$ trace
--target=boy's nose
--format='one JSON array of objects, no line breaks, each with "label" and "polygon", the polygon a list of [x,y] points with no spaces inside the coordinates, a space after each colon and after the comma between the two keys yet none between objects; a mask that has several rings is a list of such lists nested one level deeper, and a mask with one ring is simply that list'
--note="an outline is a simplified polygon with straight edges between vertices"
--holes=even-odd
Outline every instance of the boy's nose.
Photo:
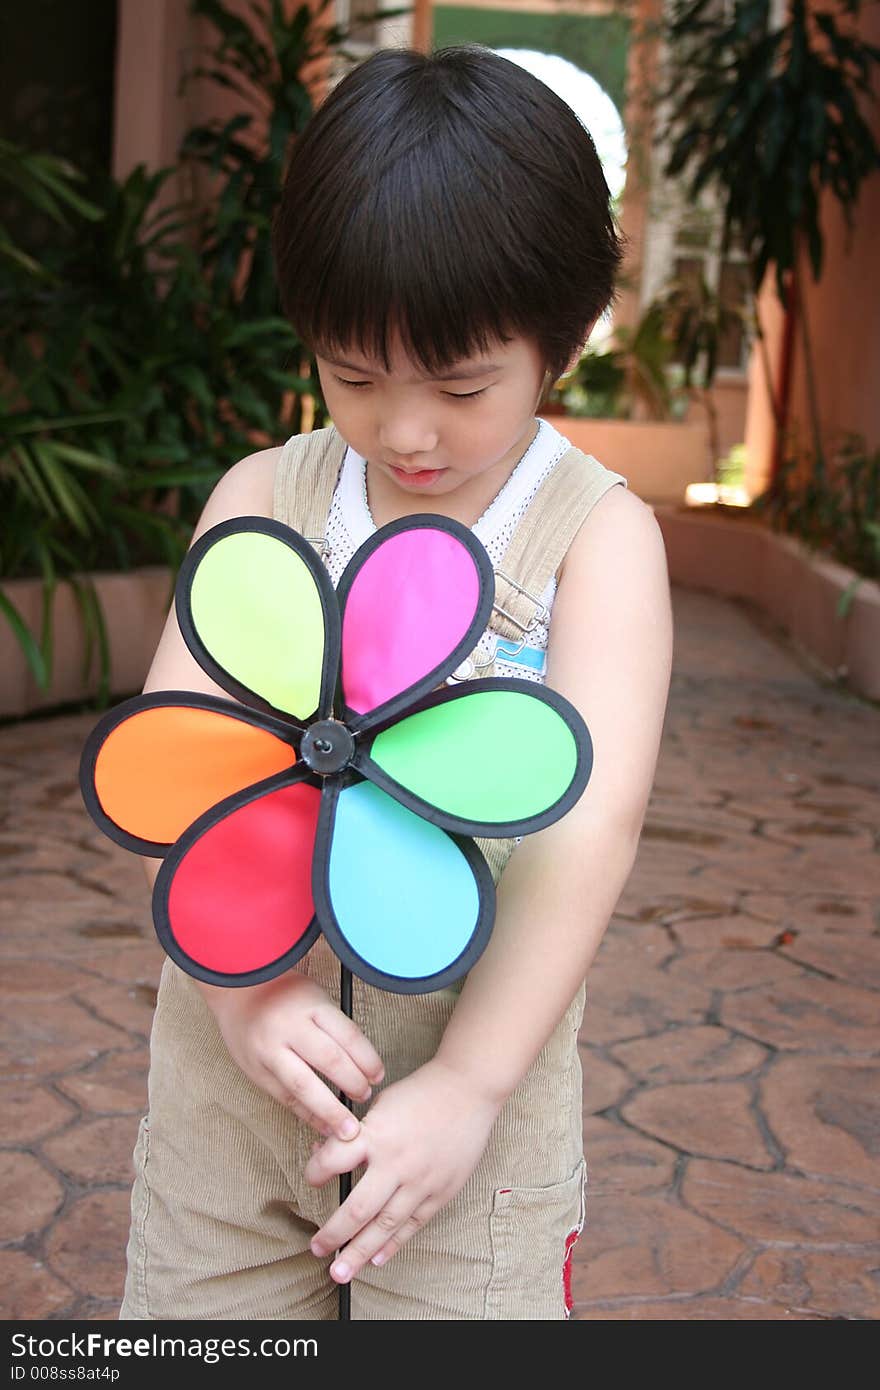
[{"label": "boy's nose", "polygon": [[426,422],[421,423],[411,418],[406,421],[383,422],[379,434],[380,442],[386,461],[401,468],[417,468],[421,466],[420,459],[436,450],[438,440],[437,431]]}]

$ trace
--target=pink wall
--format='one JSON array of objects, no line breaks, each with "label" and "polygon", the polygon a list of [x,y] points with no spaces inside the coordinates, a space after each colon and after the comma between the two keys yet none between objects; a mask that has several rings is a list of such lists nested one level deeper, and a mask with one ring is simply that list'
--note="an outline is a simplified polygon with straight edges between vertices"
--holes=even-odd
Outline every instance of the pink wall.
[{"label": "pink wall", "polygon": [[[116,127],[114,135],[113,174],[124,179],[138,163],[144,162],[151,171],[175,163],[182,138],[193,125],[216,118],[224,121],[241,109],[242,103],[235,93],[203,78],[189,83],[185,94],[177,91],[181,76],[204,62],[204,49],[214,45],[216,32],[206,20],[190,16],[188,0],[119,0],[119,33],[116,68]],[[211,191],[202,170],[168,181],[165,201],[193,198],[206,199]],[[245,16],[253,13],[247,0],[226,0],[228,8]],[[316,63],[305,74],[319,91],[323,79],[322,64]],[[289,12],[295,12],[301,0],[285,0]]]},{"label": "pink wall", "polygon": [[[812,342],[823,439],[826,451],[833,451],[847,431],[862,433],[872,449],[880,446],[880,258],[877,253],[877,236],[880,229],[880,172],[866,180],[854,216],[854,232],[849,243],[842,213],[833,197],[826,196],[823,205],[823,230],[825,234],[825,258],[820,282],[815,284],[805,258],[799,279]],[[755,353],[752,367],[747,433],[749,491],[758,492],[770,474],[774,443],[773,422],[763,383],[763,371]],[[795,337],[790,413],[790,424],[805,448],[810,447],[810,421],[803,347],[799,325]],[[784,317],[770,300],[774,297],[769,285],[763,294],[772,359],[778,372]],[[864,5],[860,20],[860,34],[869,42],[880,46],[880,5]],[[880,140],[880,101],[864,107],[876,139]]]}]

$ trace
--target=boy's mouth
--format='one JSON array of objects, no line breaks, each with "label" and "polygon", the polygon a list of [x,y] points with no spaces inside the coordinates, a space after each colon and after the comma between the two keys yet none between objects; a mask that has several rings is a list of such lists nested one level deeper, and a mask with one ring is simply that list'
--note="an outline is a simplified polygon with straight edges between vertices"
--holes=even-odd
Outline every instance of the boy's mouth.
[{"label": "boy's mouth", "polygon": [[389,464],[390,469],[396,480],[404,484],[421,487],[429,485],[439,478],[445,469],[405,470]]}]

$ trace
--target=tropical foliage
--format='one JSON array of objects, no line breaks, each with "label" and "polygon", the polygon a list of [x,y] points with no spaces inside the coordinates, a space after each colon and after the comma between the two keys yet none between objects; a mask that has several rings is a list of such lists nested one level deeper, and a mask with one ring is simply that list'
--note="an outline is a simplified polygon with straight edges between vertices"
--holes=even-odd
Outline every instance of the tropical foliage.
[{"label": "tropical foliage", "polygon": [[[195,522],[214,483],[236,459],[301,429],[303,395],[315,396],[314,425],[324,421],[315,370],[289,324],[281,317],[272,272],[269,232],[289,145],[313,109],[302,71],[318,56],[333,51],[344,57],[345,30],[325,19],[331,0],[285,15],[280,0],[254,5],[245,19],[216,0],[196,0],[191,9],[211,24],[216,40],[187,80],[209,80],[236,92],[239,107],[231,120],[197,126],[186,135],[178,165],[150,172],[140,165],[125,180],[84,175],[61,158],[0,143],[0,192],[8,206],[44,217],[54,230],[38,253],[7,231],[0,238],[0,580],[39,575],[43,583],[43,620],[39,634],[32,633],[1,589],[0,610],[12,627],[40,687],[47,688],[52,668],[51,600],[60,579],[72,584],[86,632],[85,669],[99,656],[99,703],[108,699],[109,659],[104,621],[89,572],[157,562],[178,568]],[[171,189],[188,181],[176,176],[198,168],[209,183],[207,199],[175,202]]]}]

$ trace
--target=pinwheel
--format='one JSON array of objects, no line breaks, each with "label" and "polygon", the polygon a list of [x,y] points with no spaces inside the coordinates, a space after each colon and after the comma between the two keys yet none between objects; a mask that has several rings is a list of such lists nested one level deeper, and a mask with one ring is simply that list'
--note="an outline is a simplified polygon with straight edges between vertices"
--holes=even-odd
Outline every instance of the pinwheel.
[{"label": "pinwheel", "polygon": [[124,701],[99,720],[82,751],[81,784],[88,810],[105,833],[129,850],[163,859],[153,894],[153,923],[167,952],[187,973],[217,985],[250,985],[272,978],[297,963],[322,931],[344,967],[375,986],[398,992],[424,992],[444,987],[470,969],[486,945],[494,917],[494,886],[485,860],[471,837],[523,836],[560,818],[581,795],[590,774],[592,751],[588,730],[572,705],[555,691],[513,677],[445,683],[476,644],[492,613],[495,579],[486,553],[470,531],[449,518],[419,514],[380,528],[354,555],[335,590],[310,543],[271,518],[243,517],[213,527],[192,546],[178,574],[176,609],[182,635],[197,662],[234,700],[182,690],[152,692]]},{"label": "pinwheel", "polygon": [[[560,818],[581,795],[591,772],[592,746],[586,726],[574,707],[556,692],[516,678],[486,678],[449,685],[447,680],[475,647],[492,614],[495,580],[488,556],[471,532],[453,520],[426,513],[381,527],[354,555],[335,589],[309,541],[276,520],[245,516],[213,527],[192,546],[178,574],[175,601],[181,633],[198,664],[234,700],[182,690],[150,692],[123,702],[100,719],[84,746],[79,777],[87,809],[108,836],[134,852],[164,858],[153,891],[153,920],[162,945],[179,967],[209,983],[239,987],[266,981],[294,965],[323,932],[341,962],[341,1007],[351,1017],[351,972],[382,989],[404,993],[439,990],[469,970],[486,946],[496,912],[493,878],[472,836],[502,837],[533,832]],[[339,1286],[340,1319],[350,1318],[350,1287]],[[340,1203],[349,1195],[351,1174],[340,1177]]]}]

